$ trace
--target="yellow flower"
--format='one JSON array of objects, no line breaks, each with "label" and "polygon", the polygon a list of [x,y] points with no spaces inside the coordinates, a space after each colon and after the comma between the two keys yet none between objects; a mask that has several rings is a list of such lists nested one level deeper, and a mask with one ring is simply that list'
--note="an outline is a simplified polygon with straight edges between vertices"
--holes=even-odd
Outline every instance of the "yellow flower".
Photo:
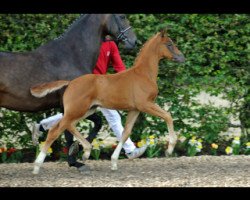
[{"label": "yellow flower", "polygon": [[137,144],[137,145],[139,148],[143,146],[141,141],[140,140]]},{"label": "yellow flower", "polygon": [[155,144],[154,139],[150,139],[150,140],[149,144],[152,145],[154,145]]},{"label": "yellow flower", "polygon": [[227,154],[231,154],[233,150],[232,147],[228,147],[230,146],[226,147],[225,151]]},{"label": "yellow flower", "polygon": [[196,140],[196,136],[192,136],[192,140]]},{"label": "yellow flower", "polygon": [[204,141],[202,139],[198,139],[198,143],[199,141],[200,143]]},{"label": "yellow flower", "polygon": [[45,141],[41,142],[40,143],[41,148],[43,145],[44,147]]},{"label": "yellow flower", "polygon": [[47,152],[49,154],[51,154],[53,151],[51,147],[50,147]]},{"label": "yellow flower", "polygon": [[189,140],[189,144],[193,146],[194,145],[195,145],[197,141],[196,142],[195,138],[193,138]]},{"label": "yellow flower", "polygon": [[240,137],[236,137],[233,139],[239,141],[240,139]]},{"label": "yellow flower", "polygon": [[239,145],[240,143],[240,137],[235,137],[233,141],[231,142],[234,144],[235,144]]},{"label": "yellow flower", "polygon": [[146,139],[142,139],[144,140],[141,140],[143,145],[147,144],[146,143]]},{"label": "yellow flower", "polygon": [[200,144],[196,147],[199,149],[202,149],[202,144]]},{"label": "yellow flower", "polygon": [[150,139],[154,139],[156,137],[154,135],[150,135],[149,138]]},{"label": "yellow flower", "polygon": [[100,145],[96,143],[94,144],[93,145],[93,149],[99,150],[100,148],[99,149]]},{"label": "yellow flower", "polygon": [[145,145],[146,144],[146,140],[144,139],[140,141],[137,143],[138,148],[139,147],[141,147]]},{"label": "yellow flower", "polygon": [[95,139],[92,141],[93,149],[99,150],[100,148],[100,142],[97,140]]},{"label": "yellow flower", "polygon": [[[40,151],[45,144],[45,141],[44,141],[40,143],[39,145]],[[47,150],[48,155],[49,153],[50,155],[53,151],[51,147]]]},{"label": "yellow flower", "polygon": [[218,145],[214,143],[212,143],[211,146],[213,149],[218,149]]},{"label": "yellow flower", "polygon": [[248,147],[250,147],[250,142],[247,142],[246,145]]}]

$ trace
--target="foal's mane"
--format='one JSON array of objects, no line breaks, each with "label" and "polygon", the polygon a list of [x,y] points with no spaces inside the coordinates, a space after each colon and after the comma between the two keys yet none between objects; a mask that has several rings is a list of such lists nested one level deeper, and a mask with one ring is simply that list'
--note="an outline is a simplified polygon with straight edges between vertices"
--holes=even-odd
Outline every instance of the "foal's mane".
[{"label": "foal's mane", "polygon": [[136,66],[136,65],[138,61],[142,56],[144,53],[144,51],[146,51],[153,41],[158,37],[160,33],[158,33],[152,36],[147,40],[139,51],[134,62],[134,65],[132,66]]}]

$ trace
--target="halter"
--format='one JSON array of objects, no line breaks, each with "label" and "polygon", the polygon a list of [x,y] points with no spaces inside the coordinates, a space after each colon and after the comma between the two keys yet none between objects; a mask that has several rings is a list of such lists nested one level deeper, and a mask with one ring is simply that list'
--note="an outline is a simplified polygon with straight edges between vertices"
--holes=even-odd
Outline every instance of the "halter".
[{"label": "halter", "polygon": [[114,17],[118,27],[119,31],[119,33],[117,37],[116,38],[119,42],[120,40],[124,42],[128,40],[127,36],[125,36],[125,33],[133,27],[130,26],[124,29],[120,29],[122,28],[118,25],[120,25],[116,15],[114,13],[113,15]]}]

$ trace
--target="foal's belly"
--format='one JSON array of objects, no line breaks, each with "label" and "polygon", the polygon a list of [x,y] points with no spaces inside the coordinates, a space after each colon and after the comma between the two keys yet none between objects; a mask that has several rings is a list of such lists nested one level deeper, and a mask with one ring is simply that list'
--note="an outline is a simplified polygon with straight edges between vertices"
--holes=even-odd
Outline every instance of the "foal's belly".
[{"label": "foal's belly", "polygon": [[110,108],[108,109],[123,110],[134,110],[135,108],[134,103],[133,105],[133,101],[132,103],[131,100],[125,97],[121,98],[123,97],[114,97],[110,96],[110,98],[103,100],[105,99],[99,99],[98,102],[100,103],[98,103],[101,107]]}]

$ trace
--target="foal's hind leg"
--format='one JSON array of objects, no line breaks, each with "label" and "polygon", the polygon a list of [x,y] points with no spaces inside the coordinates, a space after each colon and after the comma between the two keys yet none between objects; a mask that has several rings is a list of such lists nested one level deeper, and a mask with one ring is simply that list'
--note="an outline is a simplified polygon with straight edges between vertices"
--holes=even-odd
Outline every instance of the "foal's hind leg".
[{"label": "foal's hind leg", "polygon": [[119,155],[123,145],[126,141],[131,133],[132,129],[137,118],[140,112],[138,111],[129,111],[127,116],[126,123],[122,136],[121,140],[118,144],[114,152],[111,157],[111,169],[113,170],[117,170],[117,163]]},{"label": "foal's hind leg", "polygon": [[169,155],[171,155],[173,151],[177,141],[177,136],[174,131],[173,120],[170,113],[167,112],[158,106],[158,105],[151,102],[147,102],[147,103],[140,104],[144,106],[139,109],[143,112],[145,112],[154,116],[156,116],[160,117],[165,120],[166,124],[167,123],[169,134],[169,142],[167,151],[165,152],[166,156]]},{"label": "foal's hind leg", "polygon": [[75,127],[73,124],[72,124],[68,130],[73,134],[82,145],[84,150],[83,158],[83,162],[84,162],[89,158],[91,151],[92,146],[81,134]]},{"label": "foal's hind leg", "polygon": [[45,143],[41,150],[41,151],[35,161],[35,165],[34,167],[33,174],[38,174],[41,166],[43,163],[45,159],[47,152],[49,148],[52,144],[66,128],[65,127],[65,122],[64,118],[60,121],[53,127],[49,130]]}]

